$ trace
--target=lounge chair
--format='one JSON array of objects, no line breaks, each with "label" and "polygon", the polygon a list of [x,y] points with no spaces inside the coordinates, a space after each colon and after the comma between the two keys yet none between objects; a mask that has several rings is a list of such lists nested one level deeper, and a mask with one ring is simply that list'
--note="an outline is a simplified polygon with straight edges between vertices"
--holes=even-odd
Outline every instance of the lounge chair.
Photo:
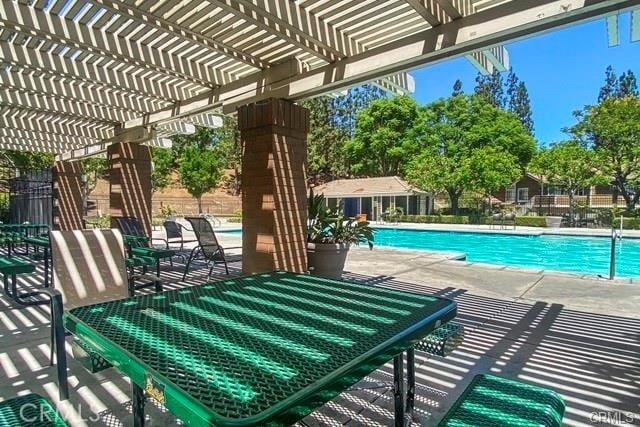
[{"label": "lounge chair", "polygon": [[503,218],[502,223],[503,227],[510,226],[512,226],[515,231],[516,227],[516,214],[514,213],[508,213],[503,216]]},{"label": "lounge chair", "polygon": [[207,264],[213,262],[208,275],[210,277],[216,262],[224,264],[226,274],[229,274],[227,263],[224,252],[224,248],[219,244],[212,226],[210,222],[205,217],[186,217],[185,219],[191,224],[199,245],[192,249],[184,271],[183,280],[184,281],[188,272],[191,262],[201,254]]},{"label": "lounge chair", "polygon": [[166,239],[168,248],[171,243],[180,243],[180,251],[184,250],[184,244],[197,242],[197,239],[193,240],[185,240],[184,237],[183,231],[192,231],[176,221],[171,220],[167,220],[163,223],[166,233]]},{"label": "lounge chair", "polygon": [[[156,268],[156,275],[160,277],[160,260],[169,258],[172,266],[172,258],[175,254],[175,251],[169,249],[167,240],[160,238],[155,238],[146,236],[145,232],[139,220],[134,217],[115,217],[116,224],[122,233],[125,244],[127,248],[128,258],[133,259],[137,256],[140,260],[152,258],[155,262]],[[159,240],[164,242],[165,248],[152,247],[152,240]],[[146,274],[146,265],[144,265],[143,270]]]},{"label": "lounge chair", "polygon": [[[50,291],[51,299],[56,301],[52,318],[52,341],[56,347],[56,357],[58,368],[59,387],[68,395],[66,367],[66,357],[64,351],[64,328],[62,322],[62,307],[67,310],[77,307],[132,296],[136,289],[153,285],[157,290],[161,289],[159,276],[147,275],[148,283],[139,286],[128,276],[123,239],[119,229],[93,229],[90,230],[54,231],[50,233],[53,268],[53,281],[55,289],[44,289]],[[77,346],[72,346],[75,354]]]},{"label": "lounge chair", "polygon": [[496,213],[491,216],[490,221],[490,229],[494,229],[497,224],[500,228],[502,228],[503,222],[503,217],[502,213]]}]

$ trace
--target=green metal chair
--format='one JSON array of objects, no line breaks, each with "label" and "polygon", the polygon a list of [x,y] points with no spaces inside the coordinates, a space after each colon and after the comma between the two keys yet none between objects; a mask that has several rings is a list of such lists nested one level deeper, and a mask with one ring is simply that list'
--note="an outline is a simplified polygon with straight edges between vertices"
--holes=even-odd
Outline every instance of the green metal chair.
[{"label": "green metal chair", "polygon": [[439,427],[536,427],[540,426],[551,427],[561,426],[565,408],[564,402],[560,395],[552,390],[522,382],[492,375],[483,374],[476,376],[458,399],[439,424]]},{"label": "green metal chair", "polygon": [[25,395],[16,397],[0,402],[0,426],[7,427],[21,427],[25,426],[42,427],[66,427],[68,424],[60,416],[55,409],[47,399],[35,393]]}]

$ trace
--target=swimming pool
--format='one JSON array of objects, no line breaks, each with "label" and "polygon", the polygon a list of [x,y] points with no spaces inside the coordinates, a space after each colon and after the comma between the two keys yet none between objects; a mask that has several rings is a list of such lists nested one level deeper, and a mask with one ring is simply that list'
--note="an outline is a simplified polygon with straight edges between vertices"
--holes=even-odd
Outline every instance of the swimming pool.
[{"label": "swimming pool", "polygon": [[[535,269],[554,270],[605,276],[609,276],[610,238],[548,235],[512,235],[493,233],[483,233],[448,231],[431,231],[378,228],[375,237],[375,245],[410,249],[444,251],[458,251],[466,253],[467,261],[523,267]],[[616,251],[616,277],[640,277],[640,239],[623,239],[617,242]]]},{"label": "swimming pool", "polygon": [[[467,256],[467,261],[538,269],[563,271],[609,277],[610,237],[588,237],[545,235],[511,235],[507,234],[453,231],[410,230],[391,228],[376,228],[375,245],[408,249],[453,252],[464,252]],[[640,277],[640,239],[626,239],[618,240],[616,248],[616,277]],[[233,230],[226,233],[241,234],[241,230]]]}]

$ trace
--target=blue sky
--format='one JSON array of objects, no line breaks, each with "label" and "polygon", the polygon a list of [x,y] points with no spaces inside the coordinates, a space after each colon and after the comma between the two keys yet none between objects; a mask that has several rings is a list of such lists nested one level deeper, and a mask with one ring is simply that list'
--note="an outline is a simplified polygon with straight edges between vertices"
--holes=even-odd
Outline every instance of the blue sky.
[{"label": "blue sky", "polygon": [[[571,112],[595,102],[604,79],[604,71],[610,63],[618,75],[631,68],[640,80],[640,42],[630,43],[630,20],[628,12],[620,16],[621,44],[610,49],[607,45],[606,25],[603,19],[555,31],[507,45],[512,66],[521,80],[525,81],[531,98],[536,136],[542,145],[567,138],[561,129],[576,122]],[[459,78],[463,83],[463,89],[470,94],[475,86],[476,69],[465,59],[456,59],[411,72],[417,82],[414,97],[421,103],[427,103],[438,98],[449,96],[454,82]]]}]

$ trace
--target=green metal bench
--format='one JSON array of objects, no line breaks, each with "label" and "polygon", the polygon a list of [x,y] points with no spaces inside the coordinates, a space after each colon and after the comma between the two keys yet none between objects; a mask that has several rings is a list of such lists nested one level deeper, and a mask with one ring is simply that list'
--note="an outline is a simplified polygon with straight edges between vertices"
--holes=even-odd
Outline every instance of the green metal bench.
[{"label": "green metal bench", "polygon": [[35,272],[35,266],[30,262],[14,257],[0,257],[0,273],[3,277],[4,290],[5,294],[15,301],[21,304],[21,298],[29,296],[28,293],[19,294],[17,288],[17,276],[21,274],[29,274]]},{"label": "green metal bench", "polygon": [[422,351],[434,355],[445,357],[455,350],[464,340],[464,326],[455,322],[450,322],[436,329],[429,335],[421,340],[414,346],[415,350]]},{"label": "green metal bench", "polygon": [[45,427],[66,427],[67,423],[61,418],[55,409],[47,399],[37,394],[33,393],[17,397],[0,402],[0,425],[4,427],[20,427],[24,426]]},{"label": "green metal bench", "polygon": [[550,427],[561,426],[565,407],[563,400],[559,394],[552,390],[522,382],[491,375],[484,374],[475,376],[471,383],[465,390],[439,424],[440,427],[499,427],[504,426],[533,427],[541,426]]}]

